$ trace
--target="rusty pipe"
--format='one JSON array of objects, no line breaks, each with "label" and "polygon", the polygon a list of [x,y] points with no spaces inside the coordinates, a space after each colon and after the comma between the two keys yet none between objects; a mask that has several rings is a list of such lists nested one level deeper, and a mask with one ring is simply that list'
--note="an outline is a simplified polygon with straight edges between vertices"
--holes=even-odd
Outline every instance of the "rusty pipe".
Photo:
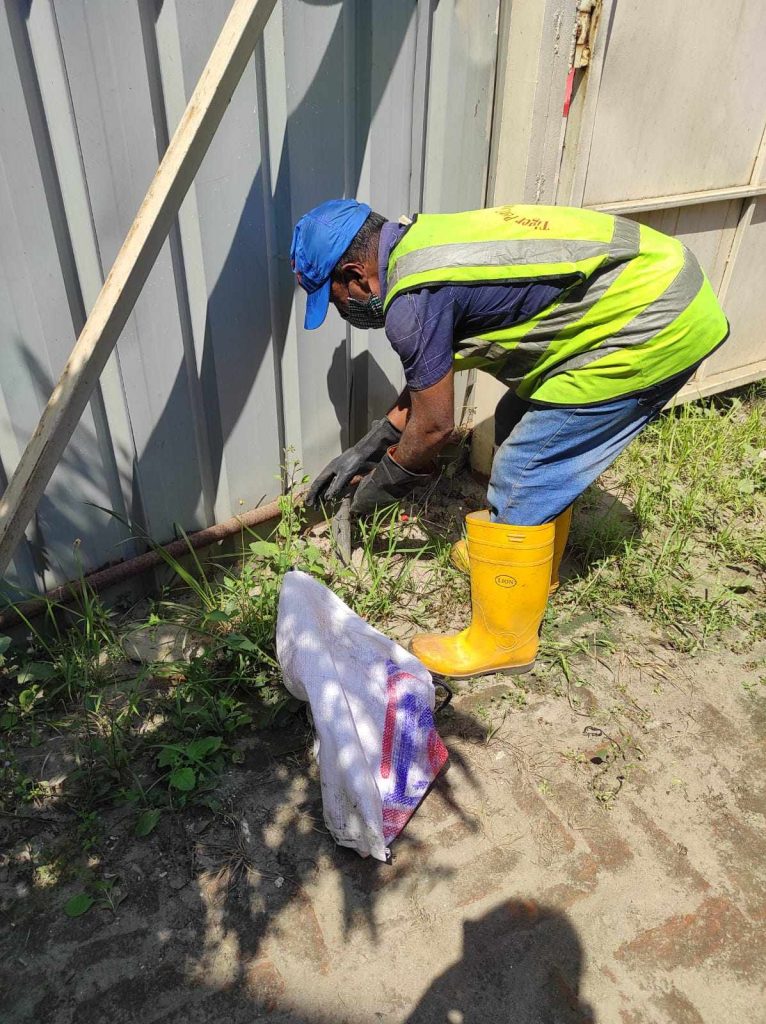
[{"label": "rusty pipe", "polygon": [[190,534],[186,537],[156,547],[145,553],[86,575],[80,580],[72,581],[6,610],[0,613],[0,629],[6,629],[23,622],[22,614],[27,619],[38,617],[51,603],[67,604],[76,599],[83,584],[98,593],[110,586],[116,585],[164,563],[162,551],[177,559],[192,550],[204,548],[229,537],[244,529],[252,528],[278,516],[280,512],[279,501],[275,500],[240,515]]}]

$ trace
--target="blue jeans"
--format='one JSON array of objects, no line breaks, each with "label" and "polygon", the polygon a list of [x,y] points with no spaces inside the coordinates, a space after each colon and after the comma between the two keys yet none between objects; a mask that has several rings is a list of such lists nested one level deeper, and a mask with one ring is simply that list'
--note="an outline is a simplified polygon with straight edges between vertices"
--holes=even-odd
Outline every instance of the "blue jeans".
[{"label": "blue jeans", "polygon": [[695,367],[638,394],[597,405],[574,407],[546,407],[533,405],[509,391],[499,402],[495,414],[496,450],[488,491],[491,521],[521,526],[539,525],[553,520],[565,509],[610,465],[633,438],[659,415],[665,405],[695,372]]}]

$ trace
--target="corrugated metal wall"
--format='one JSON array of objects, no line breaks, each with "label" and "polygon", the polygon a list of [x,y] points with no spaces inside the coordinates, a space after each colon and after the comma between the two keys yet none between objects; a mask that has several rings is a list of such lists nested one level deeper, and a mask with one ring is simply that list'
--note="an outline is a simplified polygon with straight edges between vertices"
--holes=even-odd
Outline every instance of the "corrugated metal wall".
[{"label": "corrugated metal wall", "polygon": [[[400,365],[382,333],[349,332],[335,315],[317,332],[302,331],[303,299],[295,294],[288,258],[292,224],[307,208],[331,196],[357,195],[391,218],[416,210],[445,211],[481,206],[485,197],[496,56],[499,0],[281,0],[239,87],[85,415],[50,485],[6,584],[34,592],[134,551],[128,530],[98,507],[112,509],[164,541],[179,523],[188,531],[213,523],[277,493],[284,448],[313,473],[384,409],[402,383]],[[7,0],[0,16],[0,361],[0,465],[5,480],[12,472],[141,201],[230,7],[229,0]]]}]

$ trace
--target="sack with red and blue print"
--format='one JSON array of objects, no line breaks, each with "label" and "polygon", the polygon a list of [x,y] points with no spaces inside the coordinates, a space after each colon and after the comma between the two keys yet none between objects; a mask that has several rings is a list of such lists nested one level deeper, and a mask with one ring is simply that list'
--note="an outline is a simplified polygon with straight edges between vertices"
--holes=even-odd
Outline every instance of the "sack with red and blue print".
[{"label": "sack with red and blue print", "polygon": [[303,571],[290,571],[284,579],[280,596],[277,626],[277,654],[287,689],[294,696],[309,703],[315,728],[325,824],[337,843],[383,861],[390,860],[390,845],[404,827],[449,758],[434,722],[435,690],[430,673],[418,659],[364,621],[327,587]]}]

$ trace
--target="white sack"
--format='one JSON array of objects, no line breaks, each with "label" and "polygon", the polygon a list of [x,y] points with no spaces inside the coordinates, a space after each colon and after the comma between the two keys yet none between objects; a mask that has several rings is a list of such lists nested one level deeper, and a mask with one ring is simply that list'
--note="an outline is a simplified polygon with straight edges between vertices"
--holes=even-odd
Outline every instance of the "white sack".
[{"label": "white sack", "polygon": [[418,659],[365,622],[325,586],[302,571],[290,571],[284,578],[280,597],[277,626],[277,653],[287,688],[294,697],[310,702],[316,731],[325,823],[337,843],[382,860],[388,860],[390,842],[399,834],[447,759],[447,752],[435,728],[433,716],[435,692],[430,673]]}]

